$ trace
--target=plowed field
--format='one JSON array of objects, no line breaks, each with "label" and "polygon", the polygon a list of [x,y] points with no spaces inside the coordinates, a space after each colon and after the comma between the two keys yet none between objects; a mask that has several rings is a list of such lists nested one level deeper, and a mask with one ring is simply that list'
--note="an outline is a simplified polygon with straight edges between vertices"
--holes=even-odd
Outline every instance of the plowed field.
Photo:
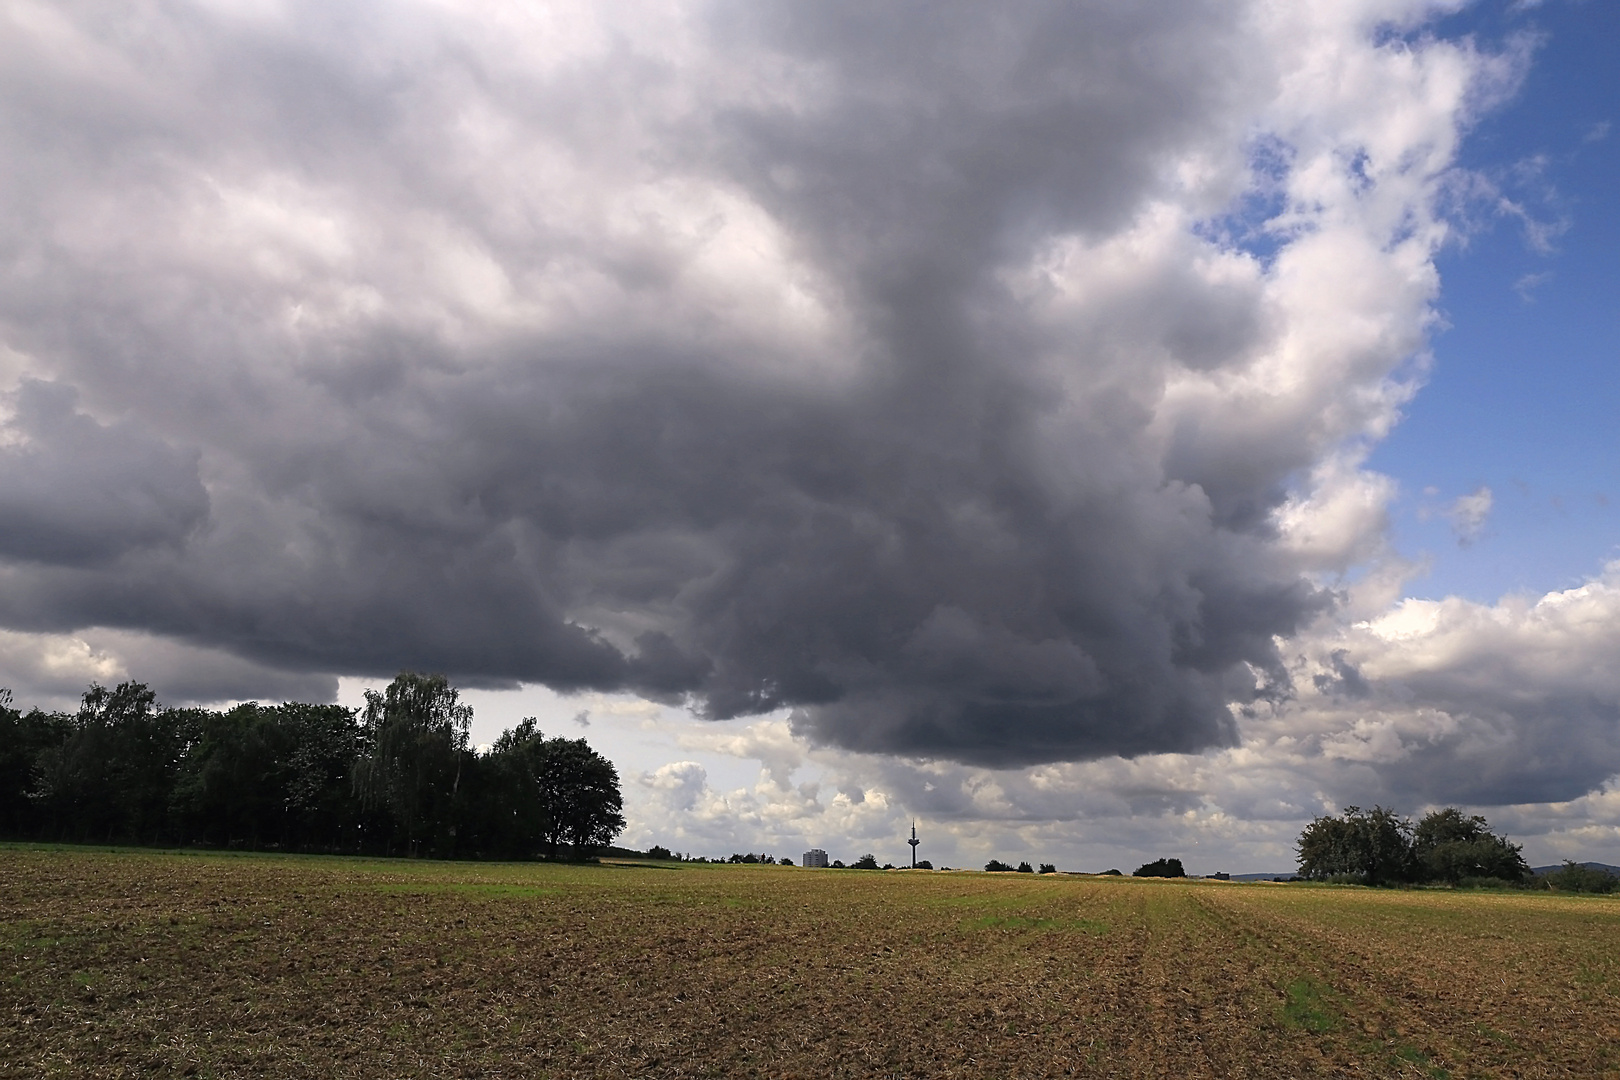
[{"label": "plowed field", "polygon": [[677,1076],[1584,1077],[1620,1075],[1620,900],[1529,894],[1470,894],[1001,874],[823,871],[773,867],[505,865],[0,848],[0,1076],[475,1077]]}]

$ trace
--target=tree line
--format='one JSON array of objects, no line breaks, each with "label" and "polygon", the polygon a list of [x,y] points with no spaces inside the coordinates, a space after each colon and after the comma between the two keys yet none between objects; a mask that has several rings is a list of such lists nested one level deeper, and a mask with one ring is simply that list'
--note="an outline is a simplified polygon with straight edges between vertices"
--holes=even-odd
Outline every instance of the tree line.
[{"label": "tree line", "polygon": [[472,710],[443,676],[405,672],[380,692],[368,689],[363,709],[323,704],[248,702],[226,710],[162,708],[152,690],[138,681],[88,688],[76,713],[15,710],[8,690],[0,690],[0,834],[10,839],[203,846],[262,850],[480,858],[583,858],[611,842],[625,828],[616,768],[581,739],[545,738],[532,717],[504,732],[486,754],[469,746]]}]

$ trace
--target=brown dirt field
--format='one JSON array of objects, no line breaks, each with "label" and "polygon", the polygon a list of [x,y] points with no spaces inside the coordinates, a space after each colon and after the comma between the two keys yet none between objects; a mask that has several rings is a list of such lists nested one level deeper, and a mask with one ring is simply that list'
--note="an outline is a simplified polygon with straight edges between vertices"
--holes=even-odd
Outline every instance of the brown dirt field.
[{"label": "brown dirt field", "polygon": [[1518,893],[1484,894],[968,873],[821,871],[772,867],[463,864],[0,847],[0,1076],[547,1077],[607,1076],[870,1077],[1575,1077],[1620,1076],[1620,900]]}]

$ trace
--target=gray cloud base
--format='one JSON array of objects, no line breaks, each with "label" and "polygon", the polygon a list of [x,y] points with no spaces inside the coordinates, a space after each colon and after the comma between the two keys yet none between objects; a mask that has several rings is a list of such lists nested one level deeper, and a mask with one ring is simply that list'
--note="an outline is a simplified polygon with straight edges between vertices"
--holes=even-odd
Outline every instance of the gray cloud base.
[{"label": "gray cloud base", "polygon": [[[22,372],[0,484],[0,622],[21,631],[116,627],[219,649],[284,672],[444,671],[469,684],[633,691],[720,718],[791,708],[798,731],[847,748],[999,766],[1226,746],[1237,737],[1228,705],[1284,692],[1277,646],[1325,608],[1274,521],[1292,483],[1359,424],[1322,414],[1197,416],[1166,411],[1167,385],[1189,374],[1243,376],[1282,335],[1255,271],[1206,275],[1175,250],[1074,301],[1035,271],[1061,242],[1099,253],[1165,202],[1213,215],[1247,183],[1247,125],[1277,88],[1240,12],[1223,3],[1133,8],[1101,3],[1019,7],[718,5],[658,26],[612,25],[613,15],[558,7],[556,26],[529,39],[433,10],[299,6],[258,20],[184,8],[60,16],[46,46],[14,27],[5,53],[0,325]],[[1394,335],[1364,379],[1375,385],[1418,340]],[[1218,177],[1189,193],[1175,170],[1192,160]]]}]

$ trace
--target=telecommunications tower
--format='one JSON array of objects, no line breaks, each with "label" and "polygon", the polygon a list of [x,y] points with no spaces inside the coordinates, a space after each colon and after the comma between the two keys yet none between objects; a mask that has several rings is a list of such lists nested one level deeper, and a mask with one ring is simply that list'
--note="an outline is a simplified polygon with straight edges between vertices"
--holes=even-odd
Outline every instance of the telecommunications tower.
[{"label": "telecommunications tower", "polygon": [[917,865],[916,858],[916,851],[917,847],[920,842],[916,834],[915,819],[912,825],[910,839],[907,841],[911,848],[911,868],[915,869]]}]

